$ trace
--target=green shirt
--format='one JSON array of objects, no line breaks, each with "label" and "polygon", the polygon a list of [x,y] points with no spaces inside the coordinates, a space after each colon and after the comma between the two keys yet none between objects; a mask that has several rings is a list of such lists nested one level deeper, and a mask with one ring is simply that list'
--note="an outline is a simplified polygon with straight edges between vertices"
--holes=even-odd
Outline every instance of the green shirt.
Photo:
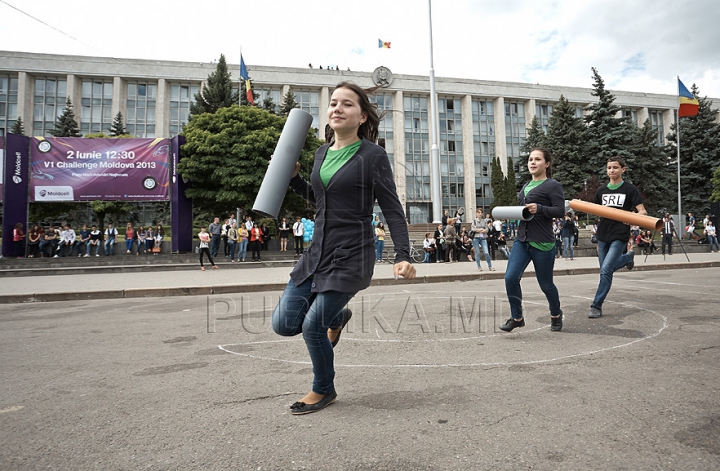
[{"label": "green shirt", "polygon": [[[555,243],[551,242],[546,243],[536,242],[529,242],[529,245],[539,250],[544,251],[549,251],[555,249]],[[535,181],[531,181],[525,186],[524,191],[525,196],[534,188],[540,185],[547,180]]]},{"label": "green shirt", "polygon": [[607,187],[611,190],[616,190],[622,186],[624,182],[625,181],[622,181],[618,184],[616,184],[614,185],[610,183],[607,184]]},{"label": "green shirt", "polygon": [[319,175],[324,188],[327,188],[328,183],[334,174],[348,161],[352,158],[362,144],[362,140],[358,140],[358,141],[343,148],[336,150],[328,148],[325,159],[320,169]]}]

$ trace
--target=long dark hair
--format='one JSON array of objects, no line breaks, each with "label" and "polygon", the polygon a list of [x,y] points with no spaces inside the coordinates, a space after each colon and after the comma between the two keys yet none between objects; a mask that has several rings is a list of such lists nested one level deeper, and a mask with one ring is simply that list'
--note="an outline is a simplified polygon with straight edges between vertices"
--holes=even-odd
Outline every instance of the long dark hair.
[{"label": "long dark hair", "polygon": [[546,170],[546,174],[547,178],[552,178],[552,155],[550,151],[544,148],[540,147],[535,147],[529,152],[537,151],[541,152],[545,161],[549,164]]},{"label": "long dark hair", "polygon": [[[346,88],[352,91],[357,95],[360,108],[362,112],[366,113],[367,117],[366,121],[360,125],[358,132],[358,136],[366,139],[374,143],[378,141],[378,131],[379,123],[382,117],[377,111],[377,105],[370,102],[366,91],[354,83],[347,81],[342,81],[332,91],[342,88]],[[325,131],[325,135],[326,143],[330,143],[334,138],[334,131],[327,125]]]}]

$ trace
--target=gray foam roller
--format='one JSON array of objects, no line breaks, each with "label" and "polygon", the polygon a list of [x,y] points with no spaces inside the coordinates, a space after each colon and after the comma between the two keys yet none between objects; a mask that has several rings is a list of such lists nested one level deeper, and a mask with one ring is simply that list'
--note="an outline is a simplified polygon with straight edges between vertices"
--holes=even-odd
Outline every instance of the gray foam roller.
[{"label": "gray foam roller", "polygon": [[492,215],[495,219],[510,220],[520,220],[527,221],[531,220],[535,216],[524,206],[499,206],[492,209]]},{"label": "gray foam roller", "polygon": [[277,218],[297,162],[299,158],[309,130],[312,123],[312,115],[302,110],[296,108],[291,110],[280,137],[253,205],[253,211],[267,217]]}]

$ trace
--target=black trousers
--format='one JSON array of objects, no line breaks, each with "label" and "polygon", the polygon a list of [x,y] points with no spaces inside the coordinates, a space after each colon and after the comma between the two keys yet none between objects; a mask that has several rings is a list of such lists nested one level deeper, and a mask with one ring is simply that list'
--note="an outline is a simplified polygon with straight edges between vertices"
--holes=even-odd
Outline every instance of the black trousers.
[{"label": "black trousers", "polygon": [[672,244],[673,246],[672,238],[672,234],[664,234],[662,237],[662,254],[665,254],[665,248],[667,243],[668,249],[668,254],[672,254]]},{"label": "black trousers", "polygon": [[301,254],[303,249],[303,236],[294,236],[294,243],[295,251],[297,255]]},{"label": "black trousers", "polygon": [[205,247],[201,247],[203,248],[200,248],[199,257],[201,267],[203,267],[203,255],[206,254],[209,261],[212,266],[215,266],[214,262],[210,253],[210,252],[209,248]]}]

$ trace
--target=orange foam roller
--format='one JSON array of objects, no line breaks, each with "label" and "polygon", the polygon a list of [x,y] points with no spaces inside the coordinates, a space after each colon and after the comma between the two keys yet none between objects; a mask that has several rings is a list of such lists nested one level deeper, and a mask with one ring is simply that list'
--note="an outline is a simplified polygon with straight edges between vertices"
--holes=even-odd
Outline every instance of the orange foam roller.
[{"label": "orange foam roller", "polygon": [[570,200],[570,207],[574,210],[583,212],[633,225],[637,225],[644,228],[654,230],[660,230],[663,224],[661,219],[632,212],[604,206],[576,199]]}]

